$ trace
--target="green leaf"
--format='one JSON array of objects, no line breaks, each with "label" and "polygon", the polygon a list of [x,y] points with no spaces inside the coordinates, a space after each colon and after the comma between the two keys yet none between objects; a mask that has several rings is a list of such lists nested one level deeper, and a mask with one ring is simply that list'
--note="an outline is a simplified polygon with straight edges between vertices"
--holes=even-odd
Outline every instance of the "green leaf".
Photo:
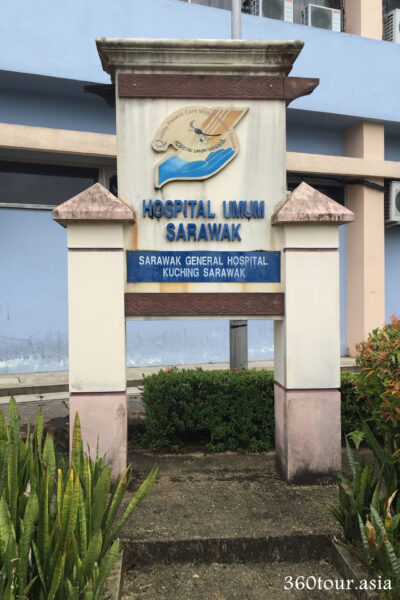
[{"label": "green leaf", "polygon": [[85,469],[84,476],[86,483],[85,509],[86,513],[87,529],[87,537],[91,539],[92,533],[92,529],[91,525],[92,521],[92,483],[90,463],[89,459],[85,458]]},{"label": "green leaf", "polygon": [[86,577],[89,576],[94,564],[98,559],[102,548],[102,537],[100,529],[98,529],[93,536],[89,543],[87,551],[83,559],[81,569],[82,577]]},{"label": "green leaf", "polygon": [[5,556],[9,541],[11,536],[15,539],[15,533],[13,524],[11,518],[10,512],[6,501],[3,495],[0,499],[0,561],[3,562],[5,561]]},{"label": "green leaf", "polygon": [[392,462],[391,456],[383,450],[377,441],[375,437],[367,423],[363,421],[362,425],[363,433],[364,431],[366,441],[369,447],[371,448],[381,467]]},{"label": "green leaf", "polygon": [[75,415],[73,431],[72,449],[71,452],[71,466],[76,472],[80,473],[80,464],[83,450],[81,432],[81,428],[79,415],[77,412]]},{"label": "green leaf", "polygon": [[18,547],[19,561],[19,594],[22,595],[27,583],[27,578],[29,554],[35,526],[38,519],[39,509],[38,499],[35,493],[31,493],[28,500],[25,511],[23,523],[23,532],[20,539]]},{"label": "green leaf", "polygon": [[63,504],[64,491],[63,490],[63,479],[62,470],[58,468],[57,489],[57,506],[58,514],[60,515],[62,514]]},{"label": "green leaf", "polygon": [[20,426],[20,420],[18,408],[15,398],[11,396],[8,408],[9,432],[13,431],[15,440],[19,438]]},{"label": "green leaf", "polygon": [[43,589],[47,597],[47,592],[46,581],[44,575],[41,561],[40,557],[40,553],[35,542],[35,540],[32,540],[32,546],[37,568],[40,581],[43,587]]},{"label": "green leaf", "polygon": [[23,598],[27,598],[30,590],[31,589],[38,578],[38,576],[35,576],[29,583],[23,591]]},{"label": "green leaf", "polygon": [[79,473],[74,473],[74,478],[72,490],[72,495],[67,528],[65,539],[66,548],[69,544],[75,528],[77,520],[79,503],[80,491],[81,487],[80,486]]},{"label": "green leaf", "polygon": [[397,582],[397,586],[400,586],[400,564],[399,560],[396,555],[392,546],[389,541],[385,540],[384,541],[385,549],[393,572],[395,576]]},{"label": "green leaf", "polygon": [[37,418],[35,427],[34,431],[34,435],[36,444],[36,450],[41,461],[42,457],[42,443],[44,427],[44,419],[41,405],[40,407],[39,414]]},{"label": "green leaf", "polygon": [[49,495],[50,500],[52,495],[55,481],[56,471],[56,459],[53,439],[49,433],[47,433],[44,444],[42,458],[43,464],[45,464],[47,468],[49,475],[48,485],[49,489]]},{"label": "green leaf", "polygon": [[[18,485],[18,459],[19,437],[19,431],[17,435],[14,427],[10,427],[10,433],[8,449],[8,464],[7,469],[8,483],[7,487],[8,495],[8,502],[12,521],[16,526],[17,520]],[[10,400],[10,407],[12,404]]]},{"label": "green leaf", "polygon": [[54,570],[53,577],[48,596],[47,600],[53,600],[56,594],[61,581],[64,569],[66,555],[67,554],[63,553],[56,562],[56,565]]},{"label": "green leaf", "polygon": [[131,479],[131,468],[130,465],[120,477],[117,485],[111,497],[110,501],[109,506],[106,512],[106,519],[104,525],[104,531],[106,535],[110,532],[112,526],[117,512],[119,508],[124,495]]},{"label": "green leaf", "polygon": [[117,538],[112,545],[106,553],[100,564],[100,574],[97,580],[93,600],[99,600],[104,586],[107,578],[118,557],[119,551],[119,541]]},{"label": "green leaf", "polygon": [[372,473],[370,467],[365,466],[362,473],[361,478],[359,492],[356,502],[357,512],[362,512],[365,507],[366,500],[369,501],[369,498],[366,498],[367,493],[370,493],[370,488]]},{"label": "green leaf", "polygon": [[347,438],[351,439],[351,440],[354,444],[355,448],[358,450],[362,441],[365,439],[365,435],[363,431],[357,430],[353,430],[355,431],[352,431],[347,434]]},{"label": "green leaf", "polygon": [[360,514],[357,514],[358,518],[360,534],[364,550],[367,560],[368,563],[370,563],[373,557],[373,552],[371,547],[369,546],[367,537],[365,533],[364,525],[361,518]]},{"label": "green leaf", "polygon": [[397,527],[400,521],[400,513],[397,513],[392,519],[389,526],[391,531],[394,531]]},{"label": "green leaf", "polygon": [[67,577],[64,584],[68,600],[78,600],[78,593],[73,586],[71,582]]},{"label": "green leaf", "polygon": [[12,536],[10,536],[7,547],[5,555],[5,564],[7,576],[8,581],[14,585],[15,578],[15,574],[17,570],[19,558],[18,557],[18,550],[15,538]]},{"label": "green leaf", "polygon": [[59,560],[59,553],[64,551],[69,523],[72,502],[73,500],[74,483],[73,479],[74,475],[73,470],[71,469],[65,490],[63,500],[63,506],[60,518],[60,527],[56,544],[55,549],[50,561],[50,571],[54,571],[56,560]]},{"label": "green leaf", "polygon": [[110,487],[111,473],[110,468],[106,466],[103,470],[93,490],[92,511],[92,516],[91,531],[96,532],[101,526],[108,499],[108,495]]},{"label": "green leaf", "polygon": [[93,600],[93,590],[91,588],[87,587],[85,589],[84,595],[85,593],[84,598],[86,600]]},{"label": "green leaf", "polygon": [[146,479],[139,488],[133,497],[125,511],[119,523],[113,531],[110,537],[107,541],[109,543],[116,538],[118,534],[127,521],[131,515],[133,511],[144,499],[151,490],[154,485],[157,476],[158,470],[158,466],[154,465]]},{"label": "green leaf", "polygon": [[79,538],[80,556],[83,557],[86,552],[87,548],[87,523],[85,507],[82,487],[80,489],[79,503],[78,512]]},{"label": "green leaf", "polygon": [[3,410],[0,410],[0,440],[5,441],[9,440],[8,439],[8,430]]},{"label": "green leaf", "polygon": [[40,550],[44,567],[47,569],[50,557],[50,545],[49,522],[49,479],[50,477],[48,472],[43,476],[40,488],[40,501],[38,525],[37,538],[38,542],[38,546]]},{"label": "green leaf", "polygon": [[355,460],[349,443],[346,437],[345,441],[346,445],[346,456],[353,478],[354,481],[356,477],[356,464],[357,464]]},{"label": "green leaf", "polygon": [[379,479],[375,487],[371,503],[375,510],[379,512],[380,508],[380,494],[381,480]]}]

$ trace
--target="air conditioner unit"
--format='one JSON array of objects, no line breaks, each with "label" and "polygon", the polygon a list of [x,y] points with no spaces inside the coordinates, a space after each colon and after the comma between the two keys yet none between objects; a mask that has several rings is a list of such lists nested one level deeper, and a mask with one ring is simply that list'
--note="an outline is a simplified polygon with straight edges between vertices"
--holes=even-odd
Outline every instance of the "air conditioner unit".
[{"label": "air conditioner unit", "polygon": [[338,9],[334,9],[312,4],[310,4],[301,11],[302,23],[305,25],[331,30],[337,32],[341,32],[341,11]]},{"label": "air conditioner unit", "polygon": [[289,22],[293,22],[293,0],[250,0],[249,7],[249,13],[255,16],[260,16]]},{"label": "air conditioner unit", "polygon": [[398,8],[383,16],[383,40],[392,42],[400,44],[400,8]]},{"label": "air conditioner unit", "polygon": [[388,186],[385,192],[385,221],[388,222],[396,223],[396,222],[400,223],[400,181],[391,181]]}]

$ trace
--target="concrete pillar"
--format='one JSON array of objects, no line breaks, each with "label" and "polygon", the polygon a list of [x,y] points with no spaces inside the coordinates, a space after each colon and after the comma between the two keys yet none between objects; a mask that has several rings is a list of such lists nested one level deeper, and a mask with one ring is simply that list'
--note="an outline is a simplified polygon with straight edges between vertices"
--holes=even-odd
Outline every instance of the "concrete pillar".
[{"label": "concrete pillar", "polygon": [[126,391],[125,341],[124,287],[125,275],[123,244],[124,224],[134,221],[133,210],[124,204],[98,183],[53,210],[53,218],[62,225],[67,227],[68,253],[69,352],[70,430],[71,441],[75,412],[79,413],[82,429],[82,434],[85,450],[89,444],[91,454],[95,456],[97,443],[100,457],[106,454],[106,459],[112,470],[112,478],[117,478],[126,467],[127,449],[127,414]]},{"label": "concrete pillar", "polygon": [[339,284],[338,226],[354,219],[352,212],[302,182],[273,216],[272,224],[282,229],[283,281],[285,297],[285,320],[275,322],[275,437],[277,466],[285,480],[292,482],[311,482],[330,475],[341,469],[340,385],[340,339]]},{"label": "concrete pillar", "polygon": [[229,322],[230,334],[230,369],[240,370],[248,368],[248,328],[246,320],[232,320]]},{"label": "concrete pillar", "polygon": [[[347,336],[348,352],[351,357],[356,355],[355,344],[367,338],[370,331],[384,323],[385,317],[384,274],[385,269],[384,252],[384,192],[361,185],[349,185],[346,189],[346,205],[356,216],[355,222],[349,225],[347,232],[347,283],[348,331]],[[363,122],[350,127],[345,131],[345,155],[353,157],[384,160],[384,126],[380,124]],[[383,185],[383,179],[367,178],[371,181]]]},{"label": "concrete pillar", "polygon": [[344,4],[345,16],[345,29],[347,33],[368,37],[381,40],[382,38],[382,15],[383,13],[382,0],[345,0]]}]

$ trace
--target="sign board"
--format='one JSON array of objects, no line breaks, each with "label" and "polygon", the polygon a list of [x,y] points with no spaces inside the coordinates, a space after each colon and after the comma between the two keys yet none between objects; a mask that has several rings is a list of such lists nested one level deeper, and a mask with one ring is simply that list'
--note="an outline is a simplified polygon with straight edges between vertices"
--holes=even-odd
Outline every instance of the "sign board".
[{"label": "sign board", "polygon": [[[285,198],[284,148],[285,144],[282,128],[285,107],[283,102],[266,100],[234,103],[218,100],[206,104],[196,101],[155,99],[142,105],[120,97],[120,119],[118,175],[120,195],[134,207],[136,215],[135,233],[127,255],[127,291],[162,291],[158,286],[166,283],[176,287],[176,292],[183,291],[178,284],[185,284],[185,291],[208,291],[207,286],[212,285],[212,291],[217,291],[217,284],[224,284],[224,291],[280,291],[280,256],[270,223],[270,218],[277,204]],[[260,160],[264,166],[259,168]]]},{"label": "sign board", "polygon": [[193,251],[162,252],[142,251],[127,251],[127,276],[128,282],[264,282],[280,282],[280,252],[227,252]]}]

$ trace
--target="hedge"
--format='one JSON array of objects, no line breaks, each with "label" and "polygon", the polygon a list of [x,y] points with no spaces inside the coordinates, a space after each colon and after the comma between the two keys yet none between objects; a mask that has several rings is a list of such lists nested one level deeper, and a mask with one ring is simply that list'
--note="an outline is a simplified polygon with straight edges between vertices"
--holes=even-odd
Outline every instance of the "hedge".
[{"label": "hedge", "polygon": [[[177,450],[185,441],[203,439],[208,440],[207,447],[213,451],[233,450],[241,448],[251,451],[267,450],[274,447],[274,372],[263,370],[245,370],[234,372],[227,370],[215,371],[173,369],[143,378],[144,389],[142,397],[146,410],[145,431],[140,440],[146,445],[153,449],[164,447]],[[342,376],[342,428],[344,434],[357,428],[361,416],[354,392],[354,374],[346,371]]]}]

